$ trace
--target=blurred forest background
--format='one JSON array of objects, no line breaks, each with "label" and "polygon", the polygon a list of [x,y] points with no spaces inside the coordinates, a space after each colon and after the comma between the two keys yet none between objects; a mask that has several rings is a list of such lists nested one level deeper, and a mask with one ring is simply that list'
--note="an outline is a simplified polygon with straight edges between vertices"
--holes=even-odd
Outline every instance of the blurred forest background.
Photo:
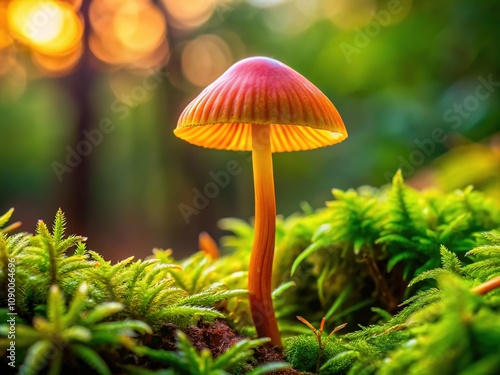
[{"label": "blurred forest background", "polygon": [[[310,79],[334,102],[345,122],[350,138],[338,145],[320,150],[274,155],[278,214],[289,215],[299,210],[302,200],[317,208],[332,198],[330,189],[385,184],[399,167],[409,182],[417,188],[436,186],[447,191],[470,184],[500,199],[500,3],[496,0],[471,1],[465,0],[123,0],[0,0],[0,212],[15,206],[15,219],[23,221],[23,230],[32,231],[39,218],[51,223],[58,206],[68,215],[68,231],[89,236],[88,247],[114,259],[148,255],[153,247],[172,248],[177,258],[196,251],[198,232],[207,231],[217,238],[222,236],[216,221],[230,215],[248,220],[254,213],[251,165],[246,154],[198,148],[175,138],[172,132],[182,108],[206,86],[235,62],[247,56],[264,55],[280,60]],[[211,178],[210,173],[225,170],[228,161],[236,161],[242,170],[205,208],[185,220],[179,209],[179,204],[193,205],[194,189],[202,191]]]}]

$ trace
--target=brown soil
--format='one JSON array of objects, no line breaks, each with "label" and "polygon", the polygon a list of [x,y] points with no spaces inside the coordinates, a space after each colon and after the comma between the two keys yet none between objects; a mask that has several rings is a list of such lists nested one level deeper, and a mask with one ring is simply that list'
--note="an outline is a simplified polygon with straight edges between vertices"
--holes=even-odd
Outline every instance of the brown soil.
[{"label": "brown soil", "polygon": [[[230,327],[223,321],[218,320],[211,324],[205,323],[201,323],[196,326],[191,326],[183,331],[197,350],[205,349],[206,348],[210,350],[214,358],[223,353],[231,346],[237,342],[249,337],[240,336]],[[146,344],[151,347],[171,351],[176,349],[176,342],[175,333],[179,327],[173,324],[166,324],[160,329],[158,333],[151,337]],[[270,362],[285,361],[284,356],[280,348],[269,344],[266,344],[254,350],[254,358],[259,365]],[[277,371],[272,373],[274,375],[297,375],[304,374],[293,369]]]}]

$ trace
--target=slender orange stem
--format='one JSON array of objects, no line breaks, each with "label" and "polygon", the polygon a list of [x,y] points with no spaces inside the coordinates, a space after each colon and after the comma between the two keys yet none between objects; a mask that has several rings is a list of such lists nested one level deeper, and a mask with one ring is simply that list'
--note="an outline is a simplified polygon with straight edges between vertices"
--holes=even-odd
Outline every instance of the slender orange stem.
[{"label": "slender orange stem", "polygon": [[483,295],[499,287],[500,287],[500,276],[498,276],[477,286],[473,288],[472,287],[472,291],[481,295]]},{"label": "slender orange stem", "polygon": [[276,205],[275,201],[272,157],[270,139],[270,130],[269,125],[262,125],[252,124],[252,152],[255,196],[255,232],[249,268],[248,286],[250,293],[249,299],[252,317],[259,337],[269,337],[272,344],[281,346],[281,340],[273,307],[271,294],[272,290],[271,281],[275,241],[276,219]]}]

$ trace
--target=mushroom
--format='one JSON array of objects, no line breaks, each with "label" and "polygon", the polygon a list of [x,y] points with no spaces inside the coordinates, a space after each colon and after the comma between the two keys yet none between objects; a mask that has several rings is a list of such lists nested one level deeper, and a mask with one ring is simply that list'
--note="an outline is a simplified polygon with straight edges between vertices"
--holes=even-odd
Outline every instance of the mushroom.
[{"label": "mushroom", "polygon": [[251,57],[235,63],[221,76],[202,91],[184,110],[180,116],[174,134],[185,141],[202,147],[240,151],[252,151],[255,200],[255,231],[249,267],[248,284],[251,313],[259,337],[269,337],[272,344],[282,346],[272,302],[271,278],[275,241],[276,209],[273,174],[272,153],[313,149],[338,143],[347,138],[347,133],[340,115],[329,99],[314,85],[293,69],[274,59],[263,57]]}]

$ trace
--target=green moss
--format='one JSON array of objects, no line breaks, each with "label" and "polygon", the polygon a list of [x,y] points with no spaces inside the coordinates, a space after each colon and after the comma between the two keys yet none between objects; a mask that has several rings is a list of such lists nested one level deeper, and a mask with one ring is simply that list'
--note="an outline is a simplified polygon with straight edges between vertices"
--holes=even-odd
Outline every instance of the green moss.
[{"label": "green moss", "polygon": [[287,359],[295,369],[305,372],[312,372],[315,370],[318,358],[320,352],[317,339],[311,335],[298,335],[300,336],[289,337],[284,343],[286,360]]},{"label": "green moss", "polygon": [[[496,374],[500,372],[497,350],[500,339],[500,292],[496,289],[481,297],[470,289],[500,275],[500,212],[498,203],[470,188],[446,194],[434,191],[418,192],[404,185],[401,175],[396,174],[392,187],[372,188],[333,192],[335,200],[316,212],[304,204],[302,213],[278,219],[273,301],[284,340],[286,358],[296,370],[326,374],[369,374],[428,373]],[[172,326],[187,332],[189,327],[223,319],[240,335],[255,335],[247,302],[246,278],[253,233],[252,225],[238,219],[224,219],[220,225],[233,233],[222,239],[222,256],[216,260],[200,251],[183,260],[173,259],[171,251],[156,249],[148,259],[135,261],[132,257],[114,264],[85,247],[85,237],[65,234],[65,216],[58,210],[51,229],[40,220],[34,234],[23,233],[11,234],[17,225],[6,226],[12,214],[11,210],[0,219],[0,350],[3,360],[0,365],[7,368],[7,350],[10,344],[8,318],[9,307],[17,312],[16,353],[18,364],[40,363],[31,373],[50,370],[54,374],[69,371],[88,362],[97,373],[152,373],[151,367],[170,374],[182,363],[190,368],[189,373],[211,374],[220,371],[265,373],[284,365],[261,365],[251,352],[262,342],[237,339],[225,348],[230,354],[219,360],[206,351],[193,347],[178,335],[164,336]],[[295,316],[302,315],[315,326],[326,316],[326,331],[343,323],[349,323],[342,336],[323,340],[321,351],[316,338]],[[15,278],[15,307],[9,304],[9,284]],[[47,352],[63,347],[51,360]],[[210,364],[210,372],[198,372]],[[145,367],[130,366],[130,361]]]},{"label": "green moss", "polygon": [[[309,333],[309,335],[305,334],[288,338],[284,344],[284,353],[287,361],[296,369],[303,372],[315,372],[318,365],[322,365],[326,360],[335,356],[343,351],[343,348],[337,340],[338,339],[329,339],[320,351],[317,338]],[[321,358],[317,361],[320,354]]]}]

